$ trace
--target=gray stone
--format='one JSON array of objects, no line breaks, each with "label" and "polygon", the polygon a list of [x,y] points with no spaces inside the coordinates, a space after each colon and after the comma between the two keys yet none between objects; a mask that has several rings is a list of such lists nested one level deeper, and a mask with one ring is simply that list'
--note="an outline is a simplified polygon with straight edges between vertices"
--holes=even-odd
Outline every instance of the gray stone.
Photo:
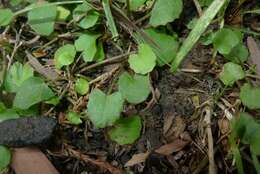
[{"label": "gray stone", "polygon": [[46,117],[20,117],[22,118],[8,120],[1,122],[0,123],[0,145],[5,145],[11,147],[21,147],[35,145],[41,145],[48,142],[48,141],[51,137],[54,131],[57,124],[57,122],[54,118]]}]

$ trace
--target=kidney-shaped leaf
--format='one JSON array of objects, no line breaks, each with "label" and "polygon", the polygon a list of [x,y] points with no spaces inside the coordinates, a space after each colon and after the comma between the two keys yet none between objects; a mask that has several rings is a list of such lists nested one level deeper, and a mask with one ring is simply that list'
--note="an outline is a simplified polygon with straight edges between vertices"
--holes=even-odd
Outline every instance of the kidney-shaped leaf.
[{"label": "kidney-shaped leaf", "polygon": [[0,9],[0,26],[5,26],[7,25],[12,21],[13,17],[13,12],[9,9]]},{"label": "kidney-shaped leaf", "polygon": [[96,34],[82,34],[75,42],[75,46],[77,51],[83,51],[83,58],[85,62],[89,62],[93,60],[97,51],[96,39],[100,36]]},{"label": "kidney-shaped leaf", "polygon": [[156,31],[155,29],[149,28],[151,29],[146,29],[145,31],[154,41],[159,47],[160,48],[160,52],[155,49],[153,49],[154,53],[156,53],[157,57],[157,62],[159,66],[161,66],[172,61],[175,56],[176,56],[179,45],[179,44],[175,37],[172,36],[162,32]]},{"label": "kidney-shaped leaf", "polygon": [[247,61],[249,53],[247,48],[241,43],[240,43],[234,47],[229,54],[223,54],[226,59],[235,63],[238,63],[239,64],[244,62]]},{"label": "kidney-shaped leaf", "polygon": [[90,10],[92,10],[91,6],[86,2],[83,2],[83,3],[77,6],[73,11],[73,19],[76,21],[80,20],[82,17],[83,16],[87,14]]},{"label": "kidney-shaped leaf", "polygon": [[146,74],[152,71],[156,64],[156,56],[152,50],[152,49],[149,45],[145,44],[140,44],[138,47],[138,54],[136,54],[130,55],[128,61],[130,65],[130,68],[134,70],[136,73],[145,74]]},{"label": "kidney-shaped leaf", "polygon": [[28,21],[33,30],[42,35],[49,35],[53,32],[54,28],[54,25],[57,14],[57,7],[52,5],[53,6],[48,5],[47,7],[45,2],[41,4],[33,4],[32,6],[38,8],[34,8],[28,12]]},{"label": "kidney-shaped leaf", "polygon": [[226,28],[223,28],[216,32],[213,39],[213,44],[215,48],[216,48],[219,53],[224,54],[229,54],[234,47],[240,42],[240,38],[236,32],[230,29]]},{"label": "kidney-shaped leaf", "polygon": [[223,68],[222,72],[220,74],[220,79],[224,84],[228,86],[232,86],[233,85],[235,81],[242,79],[245,77],[245,74],[241,66],[237,64],[230,62],[228,63],[226,63]]},{"label": "kidney-shaped leaf", "polygon": [[253,87],[249,84],[247,83],[243,85],[240,89],[240,98],[243,104],[246,106],[251,109],[260,109],[260,88]]},{"label": "kidney-shaped leaf", "polygon": [[128,118],[122,118],[118,120],[113,128],[108,132],[110,139],[115,141],[116,142],[121,145],[127,144],[131,144],[133,143],[139,138],[142,127],[142,125],[141,120],[139,116],[132,116]]},{"label": "kidney-shaped leaf", "polygon": [[142,102],[146,100],[146,99],[150,93],[150,88],[149,79],[148,75],[145,76],[141,75],[137,75],[137,74],[133,77],[126,72],[119,77],[119,88],[120,92],[126,100],[130,103],[137,104]]},{"label": "kidney-shaped leaf", "polygon": [[8,167],[8,166],[11,161],[11,153],[9,149],[7,147],[0,145],[0,172]]},{"label": "kidney-shaped leaf", "polygon": [[73,63],[74,59],[76,55],[76,51],[74,46],[70,44],[67,44],[63,46],[58,49],[55,53],[54,58],[55,66],[60,69],[62,67],[66,65],[71,65],[69,64]]},{"label": "kidney-shaped leaf", "polygon": [[149,23],[153,26],[155,27],[161,25],[165,25],[169,22],[171,22],[178,18],[179,18],[183,8],[183,4],[182,0],[157,0],[152,10],[151,17]]},{"label": "kidney-shaped leaf", "polygon": [[30,78],[23,82],[19,88],[16,94],[14,101],[14,107],[22,109],[27,109],[33,105],[39,103],[39,102],[47,100],[54,96],[54,94],[51,89],[47,86],[41,78],[37,77],[30,77]]},{"label": "kidney-shaped leaf", "polygon": [[87,94],[88,90],[89,92],[89,82],[86,80],[82,78],[80,78],[76,80],[75,84],[75,88],[76,92],[80,94],[80,95],[84,95]]},{"label": "kidney-shaped leaf", "polygon": [[100,128],[104,128],[104,127],[113,125],[119,118],[121,112],[123,108],[123,103],[124,101],[121,95],[121,93],[117,92],[114,93],[110,95],[107,95],[100,90],[98,89],[94,89],[94,91],[92,91],[90,95],[89,100],[87,107],[87,111],[89,118],[96,127]]},{"label": "kidney-shaped leaf", "polygon": [[97,22],[99,18],[99,13],[95,11],[92,11],[88,13],[87,16],[86,16],[79,22],[79,26],[83,28],[83,29],[87,29],[94,26]]},{"label": "kidney-shaped leaf", "polygon": [[24,81],[29,78],[33,76],[33,68],[28,65],[29,64],[22,65],[21,63],[17,62],[13,64],[7,74],[4,85],[5,85],[5,90],[9,92],[16,92],[18,88],[22,83]]}]

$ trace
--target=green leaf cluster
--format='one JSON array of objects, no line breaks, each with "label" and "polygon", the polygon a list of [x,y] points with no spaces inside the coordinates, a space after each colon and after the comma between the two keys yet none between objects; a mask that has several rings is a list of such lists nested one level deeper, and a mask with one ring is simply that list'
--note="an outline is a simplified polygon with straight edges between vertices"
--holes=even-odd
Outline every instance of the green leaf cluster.
[{"label": "green leaf cluster", "polygon": [[90,28],[94,26],[95,26],[98,21],[99,17],[99,13],[93,9],[92,8],[88,3],[84,2],[76,7],[73,11],[73,18],[75,22],[78,22],[78,24],[81,28],[86,29]]},{"label": "green leaf cluster", "polygon": [[249,145],[252,157],[253,162],[258,173],[260,172],[259,168],[260,164],[256,156],[260,156],[260,127],[259,122],[258,124],[256,120],[254,120],[252,116],[247,113],[240,113],[238,118],[235,118],[232,123],[232,129],[230,137],[231,144],[231,148],[234,154],[236,154],[235,157],[236,162],[238,167],[239,173],[244,173],[243,168],[243,164],[242,162],[240,153],[238,149],[239,149],[239,144],[235,143],[239,140],[243,144]]},{"label": "green leaf cluster", "polygon": [[240,64],[246,61],[247,61],[248,56],[249,54],[247,48],[244,46],[243,41],[243,36],[241,32],[237,30],[227,28],[223,28],[214,33],[214,34],[212,42],[215,49],[226,58],[226,60],[236,63]]}]

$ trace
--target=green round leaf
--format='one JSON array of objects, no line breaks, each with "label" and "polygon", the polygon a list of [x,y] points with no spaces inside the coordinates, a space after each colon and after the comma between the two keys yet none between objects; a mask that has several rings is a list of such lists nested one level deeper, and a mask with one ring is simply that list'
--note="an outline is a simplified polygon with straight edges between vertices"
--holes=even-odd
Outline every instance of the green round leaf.
[{"label": "green round leaf", "polygon": [[15,62],[11,67],[9,71],[7,73],[6,78],[4,83],[5,89],[6,91],[11,92],[16,92],[22,83],[27,79],[33,76],[33,68],[31,68],[31,66],[27,64],[23,65],[21,63],[17,62]]},{"label": "green round leaf", "polygon": [[260,109],[260,88],[256,88],[251,86],[251,85],[247,83],[243,85],[240,89],[240,98],[243,104],[249,108],[252,109]]},{"label": "green round leaf", "polygon": [[70,11],[67,9],[61,6],[58,6],[57,9],[57,20],[61,21],[65,21],[68,17],[70,15]]},{"label": "green round leaf", "polygon": [[7,109],[5,110],[0,112],[0,122],[10,119],[14,119],[19,118],[19,116],[15,110],[13,109]]},{"label": "green round leaf", "polygon": [[240,43],[234,47],[229,54],[224,54],[224,57],[228,60],[233,62],[236,63],[240,64],[246,61],[247,61],[249,53],[247,47],[245,46],[241,43]]},{"label": "green round leaf", "polygon": [[223,28],[216,32],[216,33],[214,37],[213,42],[214,47],[218,50],[219,53],[224,54],[229,54],[234,47],[240,42],[240,39],[236,32],[233,31],[233,30],[225,28]]},{"label": "green round leaf", "polygon": [[82,95],[84,95],[88,93],[89,89],[89,85],[88,81],[82,78],[80,78],[76,80],[75,87],[76,92]]},{"label": "green round leaf", "polygon": [[156,64],[156,56],[153,52],[151,48],[151,47],[146,44],[140,44],[138,47],[138,54],[136,54],[130,55],[128,61],[130,65],[130,68],[134,70],[136,73],[145,74],[146,74],[152,71]]},{"label": "green round leaf", "polygon": [[179,47],[179,44],[175,37],[168,35],[163,32],[156,31],[155,29],[149,28],[151,29],[146,29],[145,31],[154,41],[160,48],[160,51],[156,51],[156,49],[153,49],[154,53],[156,53],[157,58],[157,62],[159,66],[162,66],[166,64],[164,63],[168,63],[170,62],[176,57],[177,51]]},{"label": "green round leaf", "polygon": [[145,76],[141,75],[134,75],[134,77],[133,77],[126,72],[119,77],[119,90],[123,97],[130,103],[137,104],[142,102],[146,100],[150,93],[150,84],[148,75]]},{"label": "green round leaf", "polygon": [[74,59],[76,55],[76,51],[74,46],[70,44],[67,44],[61,47],[56,51],[54,56],[55,62],[55,66],[60,69],[60,68],[64,66],[69,65],[74,62]]},{"label": "green round leaf", "polygon": [[7,26],[12,21],[14,13],[13,15],[13,12],[9,9],[0,9],[0,26]]},{"label": "green round leaf", "polygon": [[82,16],[87,14],[90,10],[92,10],[91,6],[89,4],[85,2],[83,2],[83,3],[77,6],[73,11],[73,18],[75,21],[79,21],[77,20],[81,19]]},{"label": "green round leaf", "polygon": [[36,7],[38,8],[34,8],[28,12],[28,21],[32,29],[38,33],[42,35],[46,35],[47,36],[51,34],[54,30],[55,18],[56,20],[57,12],[57,7],[52,5],[53,6],[46,6],[46,3],[39,4],[37,3],[38,4],[33,4],[32,7]]},{"label": "green round leaf", "polygon": [[90,12],[87,16],[86,16],[79,22],[79,26],[83,28],[83,29],[87,29],[93,27],[97,22],[99,18],[99,13],[95,11]]},{"label": "green round leaf", "polygon": [[130,3],[130,10],[135,11],[139,9],[143,4],[144,6],[144,3],[148,0],[131,0]]},{"label": "green round leaf", "polygon": [[97,38],[101,35],[93,34],[82,34],[75,42],[75,47],[77,51],[83,51],[83,58],[85,62],[89,62],[93,61],[94,58],[97,51],[97,47],[96,42]]},{"label": "green round leaf", "polygon": [[30,77],[30,78],[24,81],[19,88],[17,92],[15,97],[13,106],[20,109],[27,109],[35,104],[49,99],[53,97],[55,95],[54,94],[51,89],[47,86],[41,78],[37,77]]},{"label": "green round leaf", "polygon": [[80,117],[80,115],[75,112],[70,112],[66,115],[68,120],[71,124],[78,125],[82,123],[82,121]]},{"label": "green round leaf", "polygon": [[220,74],[220,79],[224,84],[228,86],[232,86],[233,85],[235,81],[243,79],[245,77],[245,73],[240,65],[230,62],[228,63],[226,63],[223,68],[222,72]]},{"label": "green round leaf", "polygon": [[149,23],[150,24],[154,27],[161,25],[165,25],[169,22],[171,22],[178,18],[179,18],[183,8],[183,4],[182,0],[158,0],[156,1],[151,13],[151,17]]},{"label": "green round leaf", "polygon": [[7,147],[0,145],[0,172],[7,168],[11,161],[11,153],[9,149]]},{"label": "green round leaf", "polygon": [[139,116],[132,116],[128,118],[122,118],[118,120],[113,128],[108,132],[110,139],[115,141],[116,142],[121,145],[130,144],[134,143],[139,137],[141,132],[142,126],[141,120]]},{"label": "green round leaf", "polygon": [[107,126],[111,126],[119,119],[121,111],[122,111],[123,107],[123,103],[124,101],[120,93],[118,92],[112,93],[114,94],[108,95],[104,94],[101,90],[97,89],[94,89],[91,93],[89,99],[87,107],[87,113],[89,118],[92,122],[97,128],[103,128]]},{"label": "green round leaf", "polygon": [[50,100],[45,101],[46,104],[50,104],[55,106],[59,104],[60,102],[60,98],[57,96],[55,96],[49,99]]}]

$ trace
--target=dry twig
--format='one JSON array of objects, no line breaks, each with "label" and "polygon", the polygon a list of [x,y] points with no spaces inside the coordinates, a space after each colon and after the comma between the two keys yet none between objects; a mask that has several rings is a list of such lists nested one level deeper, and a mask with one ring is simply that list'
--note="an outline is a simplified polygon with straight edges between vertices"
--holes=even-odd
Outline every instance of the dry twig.
[{"label": "dry twig", "polygon": [[206,128],[208,143],[208,150],[209,166],[209,174],[216,174],[216,170],[214,158],[214,149],[212,133],[211,126],[211,118],[212,112],[210,106],[206,106],[204,109],[205,113],[205,116],[204,121],[205,121],[207,126]]}]

